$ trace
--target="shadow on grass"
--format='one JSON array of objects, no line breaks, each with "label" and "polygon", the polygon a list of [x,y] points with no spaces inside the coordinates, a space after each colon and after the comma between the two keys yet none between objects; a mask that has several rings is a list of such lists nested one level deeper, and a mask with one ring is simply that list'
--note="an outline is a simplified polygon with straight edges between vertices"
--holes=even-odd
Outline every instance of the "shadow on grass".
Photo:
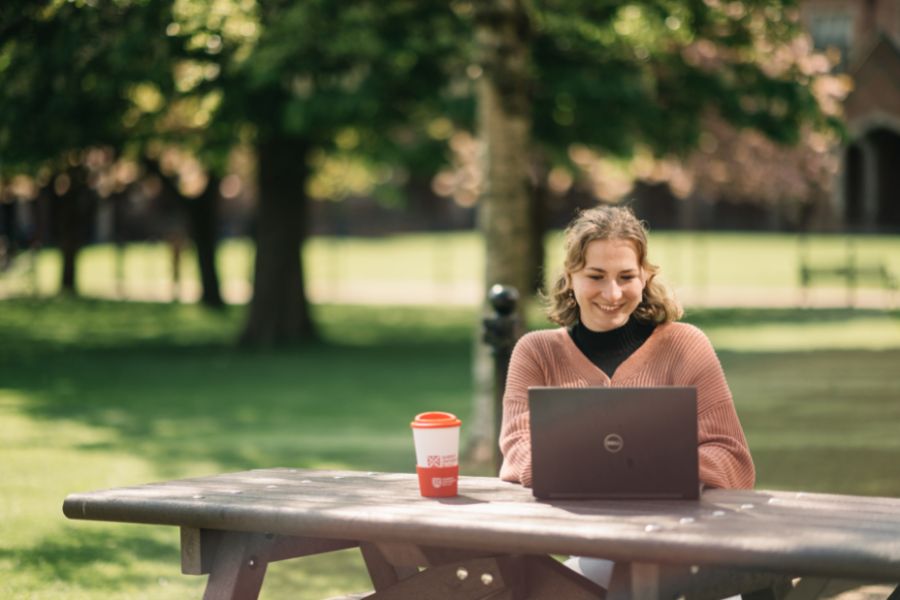
[{"label": "shadow on grass", "polygon": [[[125,302],[77,298],[58,297],[41,299],[9,299],[0,301],[0,333],[5,343],[0,345],[0,358],[23,353],[44,353],[108,349],[117,350],[132,349],[169,351],[213,349],[251,353],[255,351],[236,348],[236,343],[243,324],[245,307],[227,307],[220,311],[212,311],[197,305]],[[312,307],[315,322],[320,327],[321,341],[293,346],[293,350],[323,346],[346,347],[368,347],[381,344],[411,346],[470,342],[478,316],[477,310],[469,308],[389,307],[328,305]]]},{"label": "shadow on grass", "polygon": [[325,341],[277,350],[244,351],[231,345],[240,322],[240,310],[212,315],[197,307],[169,305],[124,305],[112,302],[58,300],[41,303],[12,303],[0,318],[0,332],[8,342],[0,351],[3,386],[28,399],[22,409],[34,419],[81,423],[102,432],[89,441],[78,441],[78,449],[91,452],[127,451],[153,462],[164,475],[175,476],[191,464],[212,463],[219,469],[229,470],[279,465],[355,467],[372,470],[409,468],[411,447],[408,423],[417,412],[439,408],[467,415],[471,396],[469,353],[473,318],[469,311],[408,310],[326,307],[320,316]]},{"label": "shadow on grass", "polygon": [[758,473],[758,488],[830,493],[900,497],[900,473],[897,466],[900,462],[900,448],[821,447],[787,448],[757,447],[752,450]]},{"label": "shadow on grass", "polygon": [[[151,462],[163,476],[174,477],[196,468],[228,470],[278,466],[358,468],[364,470],[411,470],[410,418],[418,412],[439,408],[459,413],[467,423],[471,399],[470,341],[474,329],[471,311],[324,306],[319,317],[326,341],[296,348],[250,352],[235,349],[230,343],[240,324],[240,311],[209,315],[197,307],[56,301],[35,307],[15,304],[0,317],[0,333],[8,342],[0,365],[1,385],[28,399],[21,409],[39,422],[79,422],[97,433],[72,445],[84,452],[133,454]],[[900,421],[900,385],[896,377],[900,349],[880,351],[834,350],[794,352],[720,352],[753,453],[761,456],[760,485],[784,486],[788,471],[778,471],[778,451],[804,453],[821,462],[819,489],[899,494],[900,489],[871,471],[878,484],[845,484],[855,469],[868,473],[872,457],[856,450],[880,449],[878,465],[892,456],[900,463],[900,443],[892,433]],[[744,310],[713,310],[695,314],[693,321],[707,328],[726,322],[754,324],[782,321],[842,319],[864,311]],[[23,324],[32,310],[44,311],[48,318],[35,334]],[[858,458],[840,462],[827,457],[832,449]],[[46,333],[71,327],[67,340]],[[163,319],[166,325],[134,325]]]},{"label": "shadow on grass", "polygon": [[[33,547],[10,549],[0,547],[0,565],[8,565],[15,573],[26,573],[32,581],[64,591],[65,596],[81,592],[80,597],[106,596],[151,598],[156,597],[200,597],[208,577],[184,575],[179,570],[180,554],[177,529],[169,527],[156,527],[171,543],[160,542],[148,526],[115,526],[99,531],[96,523],[78,523],[66,529],[66,533],[38,540]],[[358,549],[354,548],[295,560],[272,563],[267,570],[261,598],[325,598],[351,591],[371,590],[371,584]]]},{"label": "shadow on grass", "polygon": [[747,323],[756,326],[775,324],[786,324],[790,325],[808,323],[844,322],[856,319],[876,317],[887,317],[900,320],[900,310],[888,310],[841,308],[816,309],[810,308],[719,308],[715,309],[694,309],[686,312],[685,320],[701,328],[736,325]]},{"label": "shadow on grass", "polygon": [[[786,325],[791,326],[809,324],[844,323],[856,320],[879,318],[893,320],[900,324],[900,309],[891,310],[852,308],[742,308],[687,308],[683,320],[704,329],[729,326],[763,327],[773,325]],[[529,327],[533,329],[555,327],[546,318],[543,309],[539,306],[532,306],[528,314]]]},{"label": "shadow on grass", "polygon": [[900,496],[900,439],[895,433],[900,425],[900,382],[895,374],[900,361],[900,349],[879,351],[841,350],[757,353],[723,352],[719,354],[757,467],[757,485],[762,488],[793,489],[874,495]]},{"label": "shadow on grass", "polygon": [[[173,543],[163,543],[150,536],[145,528],[112,528],[100,530],[87,527],[67,527],[64,532],[47,539],[37,540],[34,546],[9,550],[0,547],[0,562],[9,562],[16,571],[23,570],[44,581],[73,583],[91,589],[115,590],[148,588],[158,585],[158,574],[144,571],[137,571],[132,567],[139,562],[159,562],[161,572],[166,572],[180,561],[177,533],[171,530],[165,532],[172,535]],[[172,570],[172,576],[179,576],[178,570]]]}]

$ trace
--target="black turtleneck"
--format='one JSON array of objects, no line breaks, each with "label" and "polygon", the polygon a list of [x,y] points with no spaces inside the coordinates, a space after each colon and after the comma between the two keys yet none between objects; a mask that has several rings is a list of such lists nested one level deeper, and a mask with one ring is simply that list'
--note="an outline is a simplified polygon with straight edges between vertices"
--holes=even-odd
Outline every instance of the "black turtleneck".
[{"label": "black turtleneck", "polygon": [[626,324],[621,327],[609,331],[597,332],[590,330],[580,322],[569,328],[570,337],[581,352],[610,377],[621,364],[649,338],[655,328],[655,324],[639,321],[632,317]]}]

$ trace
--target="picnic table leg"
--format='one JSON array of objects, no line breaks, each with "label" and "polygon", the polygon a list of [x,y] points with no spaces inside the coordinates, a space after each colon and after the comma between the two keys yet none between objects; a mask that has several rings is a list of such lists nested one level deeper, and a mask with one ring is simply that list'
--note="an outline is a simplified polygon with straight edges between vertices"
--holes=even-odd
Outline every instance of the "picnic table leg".
[{"label": "picnic table leg", "polygon": [[604,599],[603,590],[548,556],[499,556],[473,559],[431,567],[366,597],[370,600],[480,600],[600,600]]},{"label": "picnic table leg", "polygon": [[[786,582],[786,589],[790,589],[790,580],[780,576],[724,569],[702,569],[696,566],[692,567],[643,563],[622,563],[616,562],[606,597],[610,600],[656,600],[662,598],[682,597],[688,600],[713,600],[743,593],[744,600],[776,600],[783,597],[782,583]],[[760,590],[749,595],[741,590]]]},{"label": "picnic table leg", "polygon": [[418,569],[414,566],[407,564],[396,565],[390,562],[379,547],[372,543],[363,542],[359,545],[361,552],[375,590],[380,591],[388,588],[417,573]]},{"label": "picnic table leg", "polygon": [[204,598],[257,598],[268,563],[351,548],[359,545],[355,541],[255,533],[246,533],[182,527],[181,535],[182,573],[193,575],[210,575]]},{"label": "picnic table leg", "polygon": [[790,590],[783,596],[783,600],[814,600],[819,598],[830,582],[830,579],[812,578],[804,577]]},{"label": "picnic table leg", "polygon": [[271,545],[271,539],[262,534],[238,532],[224,532],[216,550],[203,600],[254,600],[258,598],[268,564],[266,557],[267,550]]},{"label": "picnic table leg", "polygon": [[570,600],[599,600],[607,597],[603,588],[549,556],[526,556],[521,558],[521,570],[525,576],[527,591],[527,599],[532,600],[551,600],[563,598]]},{"label": "picnic table leg", "polygon": [[[646,600],[679,597],[688,600],[712,600],[739,595],[745,600],[807,600],[818,596],[799,595],[795,597],[788,594],[791,590],[791,578],[769,573],[759,573],[732,569],[708,568],[638,563],[616,563],[614,567],[607,596],[608,600]],[[810,581],[809,592],[814,591]]]},{"label": "picnic table leg", "polygon": [[[360,546],[376,591],[370,600],[468,600],[556,600],[562,598],[569,600],[600,600],[605,597],[603,589],[548,556],[514,555],[506,556],[441,548],[389,543],[362,543]],[[419,566],[426,568],[418,571]]]},{"label": "picnic table leg", "polygon": [[656,600],[660,599],[659,590],[660,569],[658,565],[643,563],[625,563],[617,562],[614,567],[609,589],[607,593],[607,600]]},{"label": "picnic table leg", "polygon": [[366,596],[367,600],[420,600],[426,598],[430,600],[484,600],[498,598],[506,600],[525,600],[513,594],[514,581],[510,581],[505,577],[503,568],[496,558],[479,558],[465,561],[460,563],[429,567],[407,578],[376,591],[372,596]]}]

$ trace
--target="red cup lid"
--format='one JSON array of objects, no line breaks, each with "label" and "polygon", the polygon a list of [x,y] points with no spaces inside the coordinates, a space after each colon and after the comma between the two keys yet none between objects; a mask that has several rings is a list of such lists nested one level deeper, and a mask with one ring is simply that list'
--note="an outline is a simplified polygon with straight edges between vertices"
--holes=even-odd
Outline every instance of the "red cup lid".
[{"label": "red cup lid", "polygon": [[417,414],[415,419],[411,424],[411,428],[440,428],[457,427],[461,426],[461,420],[451,413],[436,411]]}]

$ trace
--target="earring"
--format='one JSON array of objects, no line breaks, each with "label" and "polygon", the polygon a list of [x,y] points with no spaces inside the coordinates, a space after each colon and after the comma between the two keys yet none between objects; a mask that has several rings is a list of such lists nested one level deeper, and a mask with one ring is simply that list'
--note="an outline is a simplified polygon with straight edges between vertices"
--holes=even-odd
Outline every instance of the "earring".
[{"label": "earring", "polygon": [[574,306],[578,303],[577,302],[575,298],[574,292],[570,290],[568,293],[567,303],[570,307]]}]

